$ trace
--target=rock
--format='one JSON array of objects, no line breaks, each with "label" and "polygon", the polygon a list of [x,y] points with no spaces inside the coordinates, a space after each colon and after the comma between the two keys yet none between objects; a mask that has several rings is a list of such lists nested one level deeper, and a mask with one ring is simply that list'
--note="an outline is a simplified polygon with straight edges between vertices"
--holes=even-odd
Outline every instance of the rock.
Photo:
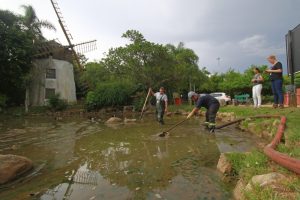
[{"label": "rock", "polygon": [[251,180],[247,185],[245,189],[245,191],[249,191],[253,190],[253,186],[256,185],[263,188],[265,187],[269,187],[273,188],[275,187],[282,182],[287,179],[284,175],[281,174],[276,172],[266,174],[253,176]]},{"label": "rock", "polygon": [[19,146],[17,145],[12,145],[11,148],[11,150],[15,150],[19,149]]},{"label": "rock", "polygon": [[124,121],[124,123],[134,123],[138,120],[137,119],[133,119],[125,118]]},{"label": "rock", "polygon": [[120,123],[122,122],[122,119],[120,118],[114,117],[112,117],[108,119],[105,123],[109,124]]},{"label": "rock", "polygon": [[25,157],[13,155],[0,155],[0,184],[4,184],[15,179],[24,174],[33,168],[33,164],[32,161]]},{"label": "rock", "polygon": [[233,191],[233,196],[235,200],[243,200],[245,199],[244,192],[246,184],[245,183],[243,179],[240,179],[237,183],[237,184]]},{"label": "rock", "polygon": [[223,174],[230,174],[232,171],[232,166],[231,164],[226,157],[227,156],[223,153],[221,153],[217,166],[217,169]]}]

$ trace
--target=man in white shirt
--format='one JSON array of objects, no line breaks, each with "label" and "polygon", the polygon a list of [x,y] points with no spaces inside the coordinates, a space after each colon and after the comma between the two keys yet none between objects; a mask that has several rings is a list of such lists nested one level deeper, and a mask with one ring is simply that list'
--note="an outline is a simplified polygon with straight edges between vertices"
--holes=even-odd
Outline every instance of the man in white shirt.
[{"label": "man in white shirt", "polygon": [[162,87],[160,87],[159,92],[154,93],[152,89],[150,87],[150,91],[152,95],[156,97],[156,114],[157,120],[162,126],[164,123],[164,119],[163,121],[164,113],[168,112],[167,111],[168,105],[168,98],[166,94],[165,93],[165,89]]}]

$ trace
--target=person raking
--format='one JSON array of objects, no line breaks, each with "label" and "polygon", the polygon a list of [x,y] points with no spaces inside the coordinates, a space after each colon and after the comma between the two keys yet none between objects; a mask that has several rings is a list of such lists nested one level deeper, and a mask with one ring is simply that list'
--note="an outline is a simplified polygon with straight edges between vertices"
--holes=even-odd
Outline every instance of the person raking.
[{"label": "person raking", "polygon": [[155,96],[156,100],[156,118],[158,122],[162,125],[164,124],[164,113],[168,112],[167,111],[168,105],[168,98],[166,94],[165,95],[165,91],[164,87],[160,87],[159,92],[154,93],[152,89],[150,87],[150,91],[153,96]]},{"label": "person raking", "polygon": [[187,119],[191,118],[201,107],[205,107],[207,109],[206,114],[206,119],[205,124],[206,126],[212,134],[214,132],[216,124],[216,116],[220,106],[220,104],[218,100],[212,96],[208,94],[201,95],[196,93],[197,92],[190,91],[188,94],[188,98],[195,102],[195,108],[191,111],[187,117]]}]

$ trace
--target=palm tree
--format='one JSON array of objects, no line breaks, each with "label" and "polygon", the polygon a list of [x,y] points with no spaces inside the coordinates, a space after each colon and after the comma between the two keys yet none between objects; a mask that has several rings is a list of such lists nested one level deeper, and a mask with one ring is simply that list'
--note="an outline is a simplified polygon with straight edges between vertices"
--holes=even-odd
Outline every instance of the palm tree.
[{"label": "palm tree", "polygon": [[45,38],[43,37],[41,29],[43,28],[47,28],[47,29],[56,31],[56,29],[54,25],[50,22],[46,20],[41,20],[37,17],[35,9],[30,5],[22,5],[21,7],[23,8],[25,12],[23,16],[21,16],[21,18],[25,27],[33,33],[37,40],[38,39],[45,40]]}]

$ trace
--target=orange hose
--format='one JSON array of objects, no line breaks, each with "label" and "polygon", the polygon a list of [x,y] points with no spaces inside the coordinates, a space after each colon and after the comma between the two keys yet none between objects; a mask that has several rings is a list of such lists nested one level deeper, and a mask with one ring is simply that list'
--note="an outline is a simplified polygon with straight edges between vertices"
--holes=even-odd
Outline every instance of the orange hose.
[{"label": "orange hose", "polygon": [[285,116],[281,116],[281,121],[278,127],[277,132],[271,143],[267,145],[264,149],[264,153],[273,161],[282,166],[298,174],[300,174],[300,160],[293,158],[285,154],[279,152],[275,150],[278,144],[279,144],[284,133],[285,128],[286,124],[286,120],[287,120]]}]

